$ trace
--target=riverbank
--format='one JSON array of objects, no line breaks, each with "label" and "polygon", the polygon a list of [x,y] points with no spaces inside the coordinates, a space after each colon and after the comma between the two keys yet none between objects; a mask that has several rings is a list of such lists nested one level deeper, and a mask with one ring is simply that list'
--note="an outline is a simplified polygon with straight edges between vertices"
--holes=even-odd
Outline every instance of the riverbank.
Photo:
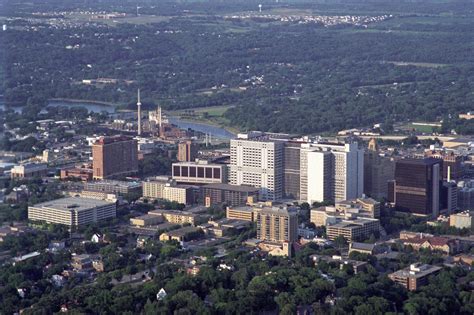
[{"label": "riverbank", "polygon": [[103,101],[89,100],[78,99],[62,98],[52,98],[47,101],[52,102],[57,102],[76,103],[87,103],[97,105],[101,105],[108,106],[117,107],[120,105],[112,103]]},{"label": "riverbank", "polygon": [[236,128],[223,125],[215,121],[207,119],[201,119],[203,118],[198,119],[188,118],[190,117],[183,118],[179,116],[168,116],[168,118],[177,119],[183,122],[185,122],[209,126],[222,129],[226,131],[235,135],[236,135],[241,132],[240,130]]}]

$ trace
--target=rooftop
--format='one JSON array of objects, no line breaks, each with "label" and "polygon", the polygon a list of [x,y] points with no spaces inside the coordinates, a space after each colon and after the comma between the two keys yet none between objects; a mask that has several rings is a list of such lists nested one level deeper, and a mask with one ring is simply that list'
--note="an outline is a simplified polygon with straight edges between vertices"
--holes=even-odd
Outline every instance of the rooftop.
[{"label": "rooftop", "polygon": [[434,272],[438,271],[442,269],[442,267],[437,266],[433,266],[425,264],[412,264],[410,266],[395,272],[392,274],[398,277],[408,277],[417,278],[424,277]]},{"label": "rooftop", "polygon": [[48,208],[58,210],[67,211],[71,211],[73,210],[78,211],[82,211],[101,206],[110,205],[115,203],[103,200],[94,199],[79,197],[65,197],[67,198],[62,198],[33,205],[33,207],[38,208]]},{"label": "rooftop", "polygon": [[240,192],[258,192],[259,189],[254,187],[241,185],[220,184],[215,183],[217,184],[210,184],[202,186],[204,188],[219,189],[224,190],[228,190]]}]

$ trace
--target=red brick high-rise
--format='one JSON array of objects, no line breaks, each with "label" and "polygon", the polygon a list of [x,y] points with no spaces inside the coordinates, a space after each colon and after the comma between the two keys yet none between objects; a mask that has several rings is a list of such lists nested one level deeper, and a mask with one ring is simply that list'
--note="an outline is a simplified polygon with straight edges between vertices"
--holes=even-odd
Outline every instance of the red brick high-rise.
[{"label": "red brick high-rise", "polygon": [[120,176],[130,175],[138,172],[138,154],[137,141],[130,137],[122,136],[115,136],[111,137],[102,137],[92,145],[93,165],[93,177],[96,179],[102,179]]}]

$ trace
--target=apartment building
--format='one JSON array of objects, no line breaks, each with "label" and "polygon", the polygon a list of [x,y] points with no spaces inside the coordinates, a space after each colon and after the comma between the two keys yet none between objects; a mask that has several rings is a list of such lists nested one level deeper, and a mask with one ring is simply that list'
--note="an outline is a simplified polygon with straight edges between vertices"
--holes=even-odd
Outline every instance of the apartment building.
[{"label": "apartment building", "polygon": [[138,148],[137,141],[131,137],[121,136],[115,136],[111,137],[101,137],[92,144],[93,168],[93,177],[96,179],[104,179],[119,176],[126,176],[138,172]]}]

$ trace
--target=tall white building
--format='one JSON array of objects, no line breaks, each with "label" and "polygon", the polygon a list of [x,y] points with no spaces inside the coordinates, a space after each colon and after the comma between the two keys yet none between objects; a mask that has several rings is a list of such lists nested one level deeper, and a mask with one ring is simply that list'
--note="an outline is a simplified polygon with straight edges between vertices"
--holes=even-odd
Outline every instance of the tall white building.
[{"label": "tall white building", "polygon": [[230,151],[231,157],[229,175],[229,182],[234,185],[249,185],[260,189],[259,197],[264,200],[276,200],[282,198],[284,181],[283,172],[283,165],[284,161],[283,152],[283,142],[271,136],[273,135],[253,131],[247,134],[239,134],[237,138],[231,140],[230,147]]},{"label": "tall white building", "polygon": [[326,201],[330,200],[334,201],[338,201],[357,198],[362,196],[363,192],[363,177],[364,171],[363,167],[364,151],[359,149],[357,143],[343,144],[345,143],[312,143],[303,145],[300,157],[301,172],[300,183],[301,199],[309,203]]}]

